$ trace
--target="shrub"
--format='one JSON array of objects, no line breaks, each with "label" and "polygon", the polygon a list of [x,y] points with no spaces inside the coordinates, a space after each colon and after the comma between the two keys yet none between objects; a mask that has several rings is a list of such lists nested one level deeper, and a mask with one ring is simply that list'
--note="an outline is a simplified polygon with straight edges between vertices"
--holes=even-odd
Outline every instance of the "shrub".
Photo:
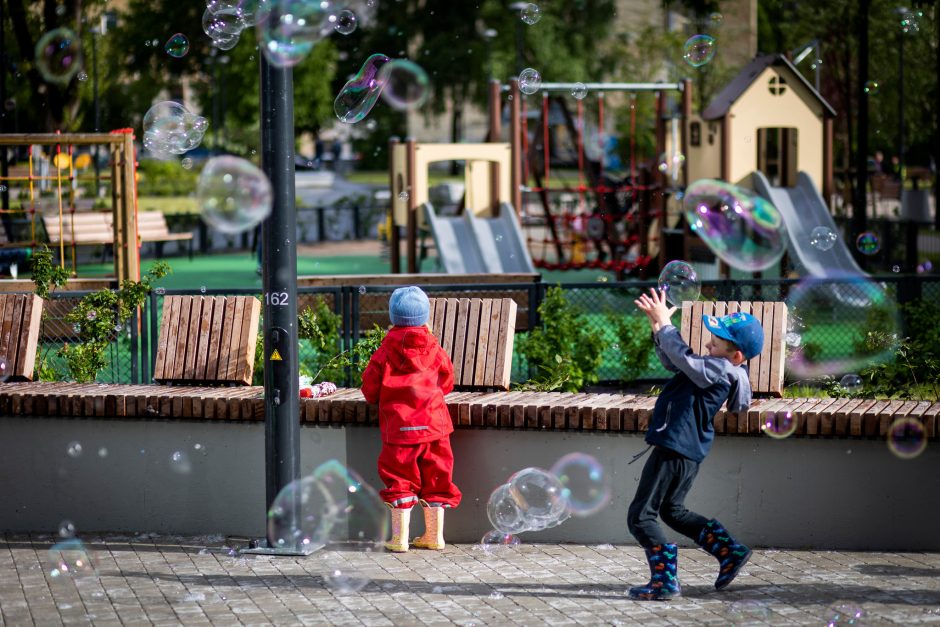
[{"label": "shrub", "polygon": [[655,349],[646,316],[608,314],[608,320],[614,329],[617,340],[615,348],[619,355],[624,374],[623,379],[628,382],[635,380],[647,370],[650,354]]}]

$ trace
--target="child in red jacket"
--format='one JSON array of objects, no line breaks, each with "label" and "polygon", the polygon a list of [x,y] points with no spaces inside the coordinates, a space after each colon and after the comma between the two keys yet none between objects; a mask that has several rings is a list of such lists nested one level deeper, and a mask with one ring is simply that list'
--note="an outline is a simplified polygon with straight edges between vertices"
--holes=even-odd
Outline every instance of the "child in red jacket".
[{"label": "child in red jacket", "polygon": [[449,438],[454,429],[443,397],[454,388],[453,364],[428,326],[429,304],[427,295],[419,287],[409,286],[396,289],[390,297],[389,314],[393,327],[371,359],[363,375],[362,392],[367,402],[379,404],[379,423],[383,446],[378,461],[379,474],[385,486],[380,495],[392,511],[392,538],[385,547],[394,552],[407,552],[411,508],[417,501],[422,504],[425,520],[425,534],[412,542],[417,548],[444,549],[443,526],[444,508],[457,507],[462,494],[452,481],[453,457]]}]

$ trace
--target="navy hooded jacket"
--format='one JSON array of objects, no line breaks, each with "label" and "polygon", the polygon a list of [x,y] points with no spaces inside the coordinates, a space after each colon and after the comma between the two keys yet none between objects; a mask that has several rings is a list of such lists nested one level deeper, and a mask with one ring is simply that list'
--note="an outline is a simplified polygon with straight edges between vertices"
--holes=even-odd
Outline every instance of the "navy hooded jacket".
[{"label": "navy hooded jacket", "polygon": [[664,447],[696,462],[702,462],[709,452],[714,438],[713,418],[726,400],[729,411],[741,411],[750,407],[751,391],[746,365],[734,366],[728,359],[696,355],[681,337],[677,327],[666,325],[653,335],[656,354],[666,369],[676,374],[665,386],[656,402],[645,439],[648,444]]}]

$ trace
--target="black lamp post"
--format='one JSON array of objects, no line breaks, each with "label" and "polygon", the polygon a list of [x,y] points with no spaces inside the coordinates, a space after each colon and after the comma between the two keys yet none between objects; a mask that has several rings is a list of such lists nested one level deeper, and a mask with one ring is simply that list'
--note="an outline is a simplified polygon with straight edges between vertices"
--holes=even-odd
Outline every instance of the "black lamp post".
[{"label": "black lamp post", "polygon": [[894,12],[900,16],[900,27],[898,30],[898,168],[897,177],[903,182],[903,178],[905,158],[905,116],[904,73],[904,40],[907,33],[906,16],[911,12],[905,7],[897,7]]}]

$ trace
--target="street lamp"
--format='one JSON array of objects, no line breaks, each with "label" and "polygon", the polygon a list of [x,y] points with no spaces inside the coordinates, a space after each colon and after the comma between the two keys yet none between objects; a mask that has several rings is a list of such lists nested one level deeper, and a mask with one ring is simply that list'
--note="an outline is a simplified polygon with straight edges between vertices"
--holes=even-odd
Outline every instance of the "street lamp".
[{"label": "street lamp", "polygon": [[516,42],[516,57],[517,65],[516,72],[518,76],[525,69],[524,62],[524,39],[523,24],[521,18],[522,12],[527,9],[530,3],[526,2],[514,2],[508,6],[513,11],[517,13],[517,17],[515,34]]},{"label": "street lamp", "polygon": [[901,181],[903,186],[903,177],[905,158],[905,115],[904,108],[905,104],[904,91],[904,39],[907,32],[907,17],[910,13],[909,8],[901,6],[894,9],[894,11],[900,18],[900,27],[898,30],[898,165],[897,176]]}]

